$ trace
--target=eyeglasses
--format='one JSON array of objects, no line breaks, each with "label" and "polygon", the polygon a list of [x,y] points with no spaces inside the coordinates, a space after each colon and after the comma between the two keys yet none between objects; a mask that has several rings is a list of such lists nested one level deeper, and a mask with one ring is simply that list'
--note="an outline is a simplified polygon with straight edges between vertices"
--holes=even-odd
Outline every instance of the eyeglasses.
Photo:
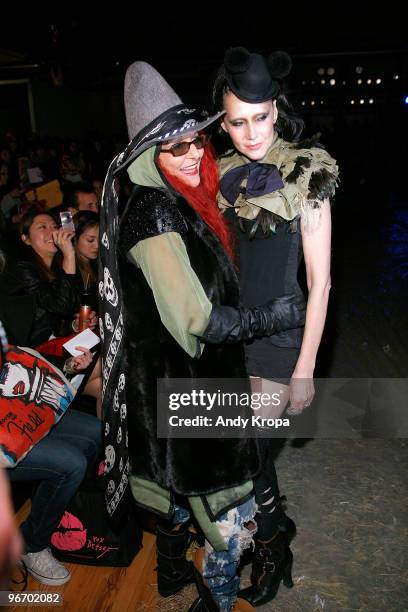
[{"label": "eyeglasses", "polygon": [[207,143],[210,137],[206,134],[201,134],[194,139],[190,142],[186,141],[179,142],[174,144],[168,149],[161,149],[161,152],[170,153],[176,157],[186,155],[189,151],[192,144],[198,149],[202,149]]}]

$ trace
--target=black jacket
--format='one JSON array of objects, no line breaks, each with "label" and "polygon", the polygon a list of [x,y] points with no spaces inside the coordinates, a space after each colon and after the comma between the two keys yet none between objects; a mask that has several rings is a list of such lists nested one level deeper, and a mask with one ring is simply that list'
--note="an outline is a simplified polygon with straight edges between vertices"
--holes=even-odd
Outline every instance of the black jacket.
[{"label": "black jacket", "polygon": [[0,319],[4,326],[10,344],[23,346],[27,345],[33,326],[35,311],[35,297],[27,293],[24,288],[19,279],[9,272],[5,272],[0,275]]},{"label": "black jacket", "polygon": [[69,334],[73,330],[69,327],[73,318],[79,307],[81,286],[76,275],[67,274],[61,269],[54,269],[55,279],[51,281],[46,278],[34,261],[26,260],[20,260],[15,264],[13,272],[21,284],[26,295],[30,295],[35,301],[33,321],[27,342],[28,346],[34,347],[48,340],[51,334],[58,336]]}]

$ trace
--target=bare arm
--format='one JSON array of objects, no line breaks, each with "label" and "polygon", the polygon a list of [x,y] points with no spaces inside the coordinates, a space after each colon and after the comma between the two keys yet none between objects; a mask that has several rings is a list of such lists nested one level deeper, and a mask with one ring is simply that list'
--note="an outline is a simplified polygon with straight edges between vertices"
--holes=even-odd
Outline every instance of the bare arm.
[{"label": "bare arm", "polygon": [[[305,328],[302,345],[297,363],[292,376],[291,389],[291,406],[295,411],[299,411],[311,403],[314,394],[313,379],[317,353],[325,324],[331,280],[330,275],[331,243],[331,221],[330,202],[326,198],[321,207],[321,218],[318,227],[312,231],[307,231],[301,221],[301,230],[309,294],[308,297]],[[303,385],[296,384],[293,379],[307,379]]]}]

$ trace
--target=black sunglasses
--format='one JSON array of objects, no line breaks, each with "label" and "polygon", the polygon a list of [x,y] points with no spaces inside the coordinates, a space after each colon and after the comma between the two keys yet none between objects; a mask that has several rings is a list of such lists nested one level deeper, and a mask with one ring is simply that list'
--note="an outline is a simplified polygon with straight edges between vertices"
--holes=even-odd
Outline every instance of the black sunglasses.
[{"label": "black sunglasses", "polygon": [[176,157],[184,155],[188,153],[192,144],[198,149],[202,149],[207,143],[210,137],[206,134],[201,134],[190,142],[184,141],[173,144],[169,149],[161,149],[161,152],[170,153]]}]

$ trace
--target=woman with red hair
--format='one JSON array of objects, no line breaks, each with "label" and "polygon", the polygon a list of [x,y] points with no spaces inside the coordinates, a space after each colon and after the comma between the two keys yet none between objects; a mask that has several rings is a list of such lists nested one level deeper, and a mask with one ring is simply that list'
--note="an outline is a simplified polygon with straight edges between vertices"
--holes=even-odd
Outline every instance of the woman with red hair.
[{"label": "woman with red hair", "polygon": [[[204,562],[196,562],[205,582],[197,575],[201,599],[193,605],[193,610],[215,609],[212,597],[221,611],[250,609],[249,605],[236,602],[239,580],[236,573],[241,550],[250,544],[252,522],[256,509],[252,492],[252,479],[259,467],[257,447],[254,439],[219,437],[195,439],[157,437],[157,379],[185,379],[246,378],[242,340],[301,325],[304,313],[292,296],[277,299],[261,308],[240,309],[237,278],[231,258],[232,249],[229,230],[216,205],[218,174],[213,151],[203,130],[221,115],[211,116],[186,106],[158,73],[145,62],[135,62],[128,70],[125,83],[125,102],[130,144],[111,164],[105,182],[101,213],[101,236],[100,259],[101,329],[103,361],[107,489],[107,509],[111,516],[119,516],[128,482],[136,503],[157,512],[162,520],[157,530],[158,588],[162,596],[172,595],[193,580],[192,565],[184,558],[189,542],[188,522],[192,511],[207,540]],[[119,221],[115,176],[126,168],[135,188]]]}]

